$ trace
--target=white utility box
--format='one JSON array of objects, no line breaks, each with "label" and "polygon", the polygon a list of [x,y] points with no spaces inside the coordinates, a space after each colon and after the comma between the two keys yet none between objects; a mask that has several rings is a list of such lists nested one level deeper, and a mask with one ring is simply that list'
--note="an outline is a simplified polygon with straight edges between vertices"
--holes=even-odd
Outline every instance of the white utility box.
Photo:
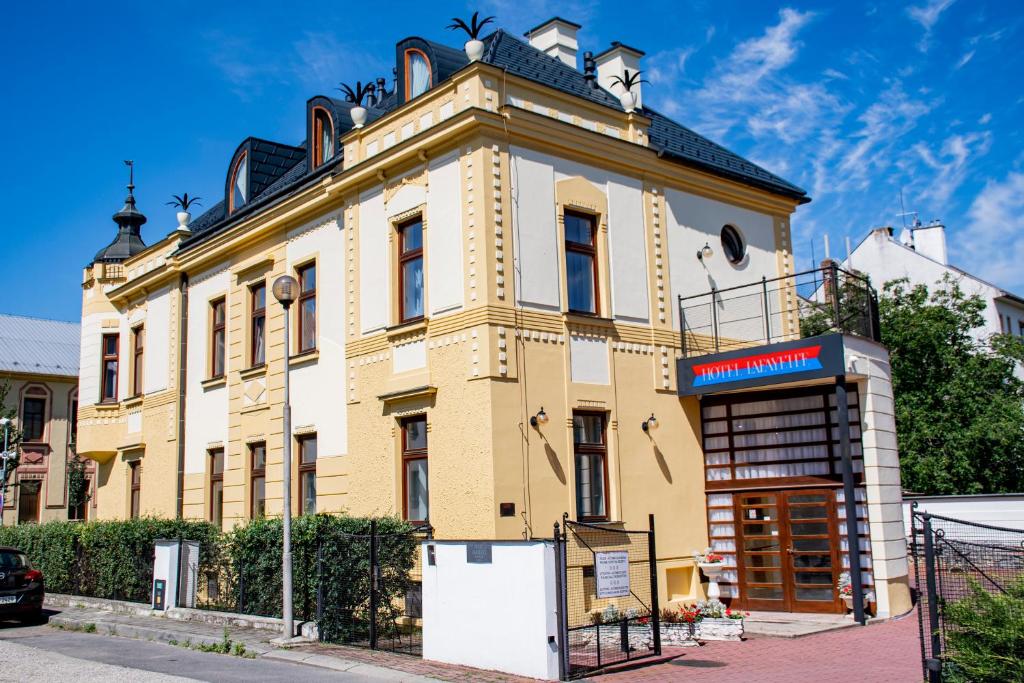
[{"label": "white utility box", "polygon": [[165,610],[172,607],[195,607],[198,577],[199,549],[199,541],[169,539],[159,539],[155,541],[152,598],[151,608],[158,610]]}]

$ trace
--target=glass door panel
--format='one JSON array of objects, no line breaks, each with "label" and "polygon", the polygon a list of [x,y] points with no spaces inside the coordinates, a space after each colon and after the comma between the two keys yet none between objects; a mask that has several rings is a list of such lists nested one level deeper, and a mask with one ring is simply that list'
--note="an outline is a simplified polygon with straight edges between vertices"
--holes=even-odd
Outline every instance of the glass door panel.
[{"label": "glass door panel", "polygon": [[740,523],[738,531],[741,538],[739,565],[741,569],[741,592],[745,597],[745,603],[749,609],[782,610],[786,602],[785,571],[782,555],[784,550],[781,524],[779,516],[779,500],[777,494],[758,494],[742,494],[737,496],[737,517]]},{"label": "glass door panel", "polygon": [[786,518],[784,522],[787,534],[787,561],[786,582],[790,599],[789,610],[801,612],[834,612],[839,610],[838,600],[835,589],[838,561],[838,536],[834,511],[833,493],[829,491],[801,491],[782,494]]}]

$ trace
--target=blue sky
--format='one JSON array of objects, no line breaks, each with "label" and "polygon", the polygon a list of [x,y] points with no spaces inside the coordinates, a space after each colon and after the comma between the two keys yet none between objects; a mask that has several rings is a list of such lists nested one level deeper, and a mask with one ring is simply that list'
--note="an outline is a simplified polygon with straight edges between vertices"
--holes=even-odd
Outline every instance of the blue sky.
[{"label": "blue sky", "polygon": [[8,10],[0,42],[0,62],[6,65],[0,121],[4,135],[0,182],[7,218],[2,226],[7,265],[0,273],[4,312],[68,319],[79,318],[81,269],[116,230],[110,216],[121,207],[126,179],[121,159],[135,159],[138,204],[149,219],[142,236],[153,243],[174,227],[174,210],[164,204],[173,193],[199,194],[210,207],[221,194],[230,154],[248,134],[293,143],[304,137],[304,103],[310,95],[332,92],[339,82],[391,74],[395,41],[414,34],[460,46],[462,39],[444,28],[452,15],[467,16],[477,9],[497,16],[498,26],[520,33],[556,13],[582,24],[581,50],[601,51],[614,39],[647,51],[644,102],[807,189],[815,201],[799,209],[793,221],[798,259],[809,266],[811,238],[821,259],[823,234],[829,233],[834,255],[848,236],[857,242],[872,226],[901,224],[899,197],[925,221],[940,217],[948,227],[952,262],[1024,295],[1024,55],[1024,7],[1004,0],[921,0],[915,3],[796,2],[779,4],[734,0],[628,3],[522,0],[485,0],[478,3],[289,3],[249,1],[241,12],[235,3],[20,3]]}]

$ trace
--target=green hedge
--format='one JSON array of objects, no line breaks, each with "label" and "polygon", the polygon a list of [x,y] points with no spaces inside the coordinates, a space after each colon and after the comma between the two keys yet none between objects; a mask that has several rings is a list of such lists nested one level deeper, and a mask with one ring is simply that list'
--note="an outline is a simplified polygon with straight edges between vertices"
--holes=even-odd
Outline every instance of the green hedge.
[{"label": "green hedge", "polygon": [[942,679],[955,683],[993,683],[1007,681],[1024,681],[1024,576],[1020,576],[1007,585],[1004,592],[989,591],[972,578],[968,578],[970,593],[962,599],[946,604],[944,610],[947,651]]},{"label": "green hedge", "polygon": [[75,522],[54,522],[0,528],[0,545],[16,547],[25,552],[34,566],[44,573],[47,591],[149,603],[151,590],[154,546],[157,539],[180,537],[201,542],[201,565],[208,564],[221,553],[222,545],[221,535],[215,526],[206,522],[144,518],[121,521]]},{"label": "green hedge", "polygon": [[[48,591],[148,603],[150,599],[154,544],[158,538],[180,538],[200,541],[200,575],[199,602],[202,607],[277,617],[281,616],[282,571],[282,523],[280,519],[258,519],[224,534],[207,522],[144,518],[124,521],[76,522],[53,522],[0,528],[0,544],[20,548],[44,575]],[[321,514],[294,518],[292,528],[294,618],[305,621],[317,620],[318,591],[324,591],[320,627],[326,639],[348,642],[366,639],[369,629],[370,562],[370,519]],[[377,632],[384,638],[396,629],[405,596],[411,587],[419,540],[407,522],[391,518],[376,519],[377,555],[380,563]]]}]

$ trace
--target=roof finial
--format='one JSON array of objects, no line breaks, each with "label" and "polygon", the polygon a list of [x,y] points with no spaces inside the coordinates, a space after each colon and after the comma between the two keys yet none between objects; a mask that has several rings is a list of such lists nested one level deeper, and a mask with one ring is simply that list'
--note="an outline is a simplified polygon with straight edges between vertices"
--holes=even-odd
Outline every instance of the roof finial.
[{"label": "roof finial", "polygon": [[124,160],[124,164],[128,167],[130,172],[130,176],[129,183],[127,187],[130,195],[132,194],[134,187],[134,160]]}]

